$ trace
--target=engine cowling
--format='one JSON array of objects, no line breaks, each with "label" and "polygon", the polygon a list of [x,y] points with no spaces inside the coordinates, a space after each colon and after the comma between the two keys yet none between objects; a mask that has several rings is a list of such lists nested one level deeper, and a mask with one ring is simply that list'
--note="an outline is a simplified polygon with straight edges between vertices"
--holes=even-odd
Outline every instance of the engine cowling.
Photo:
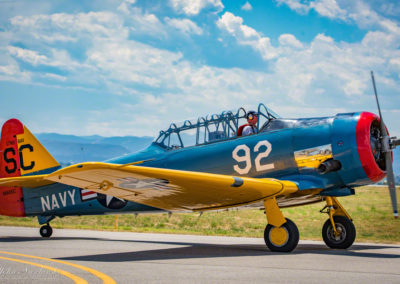
[{"label": "engine cowling", "polygon": [[369,179],[373,182],[378,182],[386,176],[385,157],[379,137],[381,136],[380,120],[378,116],[372,113],[366,112],[362,112],[359,119],[357,123],[356,132],[357,147],[360,160],[363,168],[365,172]]},{"label": "engine cowling", "polygon": [[380,142],[380,120],[378,116],[369,112],[362,112],[360,113],[351,113],[337,114],[334,119],[332,126],[331,138],[332,144],[333,159],[340,161],[342,168],[337,173],[342,181],[344,186],[360,186],[378,182],[386,176],[384,154]]}]

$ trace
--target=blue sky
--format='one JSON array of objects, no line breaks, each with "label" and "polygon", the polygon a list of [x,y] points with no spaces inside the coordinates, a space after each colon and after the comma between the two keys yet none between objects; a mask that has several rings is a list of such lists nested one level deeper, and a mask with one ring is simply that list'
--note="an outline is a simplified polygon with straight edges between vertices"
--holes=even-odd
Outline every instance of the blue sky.
[{"label": "blue sky", "polygon": [[107,136],[123,135],[154,136],[171,122],[184,120],[241,107],[255,109],[258,103],[263,102],[283,117],[308,117],[332,115],[342,112],[363,111],[377,112],[370,79],[370,69],[375,72],[384,118],[392,134],[400,136],[400,17],[400,3],[396,1],[358,0],[263,0],[257,1],[183,0],[147,1],[134,0],[84,1],[0,1],[0,93],[2,104],[0,108],[0,124],[12,117],[18,118],[34,132],[53,132],[83,135],[97,134]]}]

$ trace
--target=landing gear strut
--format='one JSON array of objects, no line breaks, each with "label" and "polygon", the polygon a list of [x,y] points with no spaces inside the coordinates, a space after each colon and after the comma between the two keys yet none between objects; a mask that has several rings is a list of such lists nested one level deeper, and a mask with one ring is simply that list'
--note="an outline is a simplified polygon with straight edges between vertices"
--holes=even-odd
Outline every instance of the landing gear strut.
[{"label": "landing gear strut", "polygon": [[291,220],[284,217],[277,204],[275,197],[273,197],[264,201],[265,209],[266,217],[267,215],[268,224],[265,229],[264,234],[264,239],[267,246],[271,251],[276,252],[290,252],[296,248],[299,241],[299,232],[297,226]]},{"label": "landing gear strut", "polygon": [[337,200],[336,198],[332,197],[326,197],[327,205],[319,212],[323,213],[327,213],[329,215],[329,219],[325,223],[322,229],[322,236],[324,241],[328,247],[338,249],[346,249],[352,245],[356,237],[356,230],[351,218],[349,215]]},{"label": "landing gear strut", "polygon": [[45,238],[50,238],[50,235],[51,237],[53,231],[52,228],[49,223],[48,224],[41,227],[40,230],[40,235]]}]

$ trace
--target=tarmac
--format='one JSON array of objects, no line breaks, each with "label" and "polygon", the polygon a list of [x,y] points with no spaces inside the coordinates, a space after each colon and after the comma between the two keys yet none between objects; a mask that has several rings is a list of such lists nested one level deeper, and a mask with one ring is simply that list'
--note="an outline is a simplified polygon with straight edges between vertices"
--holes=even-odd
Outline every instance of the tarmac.
[{"label": "tarmac", "polygon": [[37,228],[13,227],[0,227],[0,283],[323,283],[327,282],[344,283],[400,283],[400,245],[357,243],[347,250],[335,250],[327,248],[323,242],[313,241],[301,241],[296,249],[290,253],[273,253],[268,250],[262,238],[248,238],[142,233],[55,229],[52,237],[48,239],[41,238]]}]

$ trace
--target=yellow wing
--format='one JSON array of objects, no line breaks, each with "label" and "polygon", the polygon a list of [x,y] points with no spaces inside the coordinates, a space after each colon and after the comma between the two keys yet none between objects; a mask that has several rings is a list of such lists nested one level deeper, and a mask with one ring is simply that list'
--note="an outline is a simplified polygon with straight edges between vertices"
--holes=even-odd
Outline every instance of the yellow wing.
[{"label": "yellow wing", "polygon": [[298,191],[297,185],[290,181],[282,181],[274,179],[260,179],[186,171],[127,165],[119,165],[104,163],[84,163],[61,169],[47,175],[7,178],[0,179],[0,186],[13,186],[36,187],[56,182],[73,186],[116,197],[170,211],[200,211],[240,206],[259,201],[270,197],[286,195]]},{"label": "yellow wing", "polygon": [[297,191],[298,187],[295,183],[288,181],[282,181],[271,179],[260,179],[195,172],[137,166],[125,166],[103,163],[84,163],[59,170],[49,175],[45,179],[117,197],[170,211],[190,211],[218,209],[228,207],[239,206],[262,200],[269,197],[289,194]]}]

